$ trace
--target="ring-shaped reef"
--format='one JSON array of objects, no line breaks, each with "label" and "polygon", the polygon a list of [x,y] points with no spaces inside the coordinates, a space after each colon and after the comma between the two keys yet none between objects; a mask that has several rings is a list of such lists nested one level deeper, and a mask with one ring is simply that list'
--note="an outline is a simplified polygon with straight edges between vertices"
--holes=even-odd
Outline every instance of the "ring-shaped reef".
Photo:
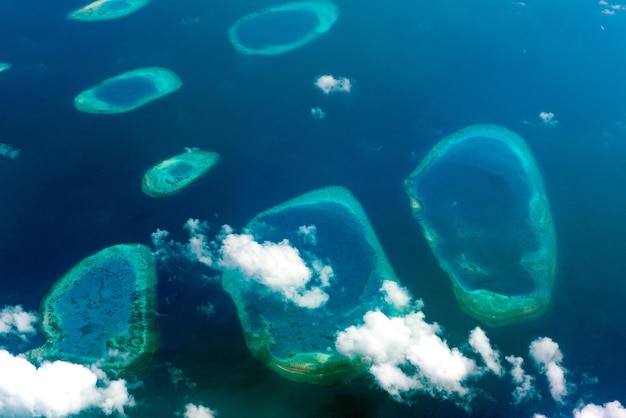
[{"label": "ring-shaped reef", "polygon": [[300,1],[281,4],[263,9],[243,17],[236,21],[228,31],[228,36],[235,49],[242,54],[271,55],[278,55],[300,47],[308,43],[328,31],[337,19],[339,11],[336,5],[330,1],[320,0],[318,1]]},{"label": "ring-shaped reef", "polygon": [[217,164],[220,158],[219,153],[195,149],[189,149],[181,154],[165,160],[151,168],[144,174],[142,182],[142,191],[147,195],[153,197],[164,197],[176,194],[191,184]]},{"label": "ring-shaped reef", "polygon": [[152,251],[148,246],[137,244],[121,244],[106,248],[82,260],[60,278],[43,298],[40,305],[42,331],[46,338],[44,345],[28,353],[28,357],[34,360],[62,360],[87,365],[97,363],[103,369],[126,373],[139,371],[148,365],[158,345],[158,334],[156,320],[156,269]]},{"label": "ring-shaped reef", "polygon": [[8,63],[0,62],[0,72],[2,72],[6,71],[12,67],[12,64]]},{"label": "ring-shaped reef", "polygon": [[421,226],[425,237],[441,267],[450,277],[456,299],[465,313],[487,325],[498,326],[534,319],[545,313],[549,304],[556,269],[557,251],[555,230],[541,174],[529,148],[522,138],[506,128],[493,125],[473,125],[460,130],[437,143],[405,181],[405,188],[409,196],[413,214]]},{"label": "ring-shaped reef", "polygon": [[124,17],[144,7],[152,1],[150,0],[98,0],[85,6],[70,12],[66,16],[68,20],[83,21],[95,21],[110,20]]},{"label": "ring-shaped reef", "polygon": [[77,95],[74,101],[75,106],[77,110],[88,113],[105,114],[123,113],[133,110],[161,97],[165,96],[177,90],[182,86],[182,82],[178,76],[169,69],[158,67],[149,67],[129,71],[103,81]]},{"label": "ring-shaped reef", "polygon": [[[334,274],[324,290],[329,296],[325,304],[313,309],[303,308],[287,300],[280,294],[268,291],[264,285],[245,277],[237,270],[226,270],[222,277],[222,285],[235,302],[247,345],[253,354],[273,371],[292,381],[326,385],[343,382],[366,374],[368,367],[362,360],[351,360],[335,350],[335,338],[337,333],[360,321],[368,311],[378,309],[390,315],[395,313],[394,308],[384,303],[380,290],[383,282],[389,280],[397,282],[397,278],[361,205],[346,188],[334,186],[312,191],[260,213],[247,224],[246,231],[252,234],[257,242],[281,242],[286,239],[298,250],[303,259],[317,260],[332,268]],[[302,228],[315,231],[315,240],[301,234]]]}]

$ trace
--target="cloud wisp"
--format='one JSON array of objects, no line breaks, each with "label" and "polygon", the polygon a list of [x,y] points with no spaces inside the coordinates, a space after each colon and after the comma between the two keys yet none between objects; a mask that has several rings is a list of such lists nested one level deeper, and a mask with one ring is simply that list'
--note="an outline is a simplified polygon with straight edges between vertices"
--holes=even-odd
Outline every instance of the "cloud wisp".
[{"label": "cloud wisp", "polygon": [[525,400],[535,397],[534,381],[534,377],[526,373],[523,367],[524,358],[511,355],[505,357],[506,361],[510,363],[512,367],[510,372],[515,388],[513,393],[514,403],[518,404]]},{"label": "cloud wisp", "polygon": [[551,112],[540,112],[539,117],[545,125],[554,127],[558,125],[559,121],[555,118],[555,114]]},{"label": "cloud wisp", "polygon": [[565,377],[566,369],[561,366],[563,355],[558,344],[548,337],[541,337],[531,342],[529,349],[530,354],[535,362],[545,375],[548,381],[552,398],[558,402],[562,402],[564,398],[568,393],[567,383]]},{"label": "cloud wisp", "polygon": [[21,305],[17,305],[15,306],[5,306],[0,313],[0,334],[5,334],[16,335],[23,339],[26,339],[36,333],[35,324],[39,321],[36,313],[24,311]]},{"label": "cloud wisp", "polygon": [[0,157],[2,157],[7,158],[12,160],[17,158],[20,154],[20,150],[15,148],[8,144],[4,143],[0,143]]},{"label": "cloud wisp", "polygon": [[331,75],[321,75],[316,78],[314,83],[324,94],[328,94],[340,92],[345,93],[350,93],[352,88],[352,84],[351,80],[345,77],[340,77],[336,78]]},{"label": "cloud wisp", "polygon": [[500,362],[500,353],[492,347],[489,339],[485,333],[481,328],[477,327],[471,331],[469,339],[469,344],[482,358],[488,369],[498,376],[502,376],[504,371]]}]

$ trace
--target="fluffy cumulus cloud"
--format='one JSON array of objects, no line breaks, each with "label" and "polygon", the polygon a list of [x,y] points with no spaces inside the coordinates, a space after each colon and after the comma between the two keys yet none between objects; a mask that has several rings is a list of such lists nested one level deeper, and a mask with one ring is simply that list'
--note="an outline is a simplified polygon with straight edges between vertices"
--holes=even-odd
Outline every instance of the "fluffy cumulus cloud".
[{"label": "fluffy cumulus cloud", "polygon": [[524,358],[511,355],[505,357],[506,361],[512,366],[510,372],[515,388],[513,393],[514,403],[517,404],[525,400],[533,398],[535,395],[535,391],[533,383],[534,377],[526,373],[523,367]]},{"label": "fluffy cumulus cloud", "polygon": [[34,327],[38,320],[37,315],[31,312],[27,312],[23,310],[22,306],[18,305],[16,306],[5,306],[0,313],[0,334],[13,334],[18,335],[22,338],[25,338],[36,333],[36,329]]},{"label": "fluffy cumulus cloud", "polygon": [[214,411],[204,406],[200,405],[195,405],[190,403],[185,406],[184,418],[213,418],[217,417],[217,413]]},{"label": "fluffy cumulus cloud", "polygon": [[42,416],[53,418],[64,417],[92,408],[98,409],[109,416],[112,412],[124,413],[124,407],[131,406],[135,403],[128,392],[124,379],[109,381],[101,370],[61,361],[43,362],[38,368],[23,357],[15,356],[4,350],[0,350],[0,416],[9,417]]},{"label": "fluffy cumulus cloud", "polygon": [[503,370],[500,360],[500,353],[492,347],[489,339],[485,333],[481,328],[477,327],[470,332],[469,342],[470,346],[481,356],[487,367],[490,370],[498,376],[502,376]]},{"label": "fluffy cumulus cloud", "polygon": [[18,157],[20,153],[20,150],[18,149],[13,148],[10,144],[0,143],[0,157],[4,157],[10,159],[14,159]]},{"label": "fluffy cumulus cloud", "polygon": [[[318,260],[313,261],[310,268],[300,254],[297,248],[293,247],[287,239],[277,243],[271,242],[258,243],[251,234],[237,234],[231,233],[224,237],[220,251],[221,257],[218,262],[219,266],[228,269],[235,269],[242,273],[246,278],[253,279],[264,285],[273,291],[281,294],[288,300],[301,307],[312,309],[320,307],[328,300],[329,295],[322,289],[330,284],[330,279],[333,275],[332,268]],[[318,286],[309,284],[315,275],[319,280]]]},{"label": "fluffy cumulus cloud", "polygon": [[360,358],[371,364],[370,371],[379,385],[397,400],[403,400],[413,393],[420,391],[442,396],[459,398],[468,395],[469,391],[464,382],[471,376],[477,373],[478,369],[474,361],[466,357],[456,348],[452,348],[438,335],[441,331],[438,325],[426,323],[422,311],[413,312],[403,316],[389,317],[377,310],[365,314],[362,325],[351,326],[337,335],[336,344],[337,350],[350,358]]},{"label": "fluffy cumulus cloud", "polygon": [[319,75],[316,79],[314,84],[326,94],[338,92],[350,93],[352,87],[352,83],[350,79],[343,77],[336,78],[331,75]]},{"label": "fluffy cumulus cloud", "polygon": [[573,413],[574,418],[626,418],[626,410],[619,401],[614,401],[605,404],[602,406],[594,404],[588,404],[583,407],[575,409]]},{"label": "fluffy cumulus cloud", "polygon": [[535,362],[545,375],[548,381],[552,398],[557,401],[561,402],[564,396],[568,394],[567,383],[565,377],[566,370],[559,364],[563,361],[563,356],[558,344],[548,337],[542,337],[531,342],[529,350],[531,356]]}]

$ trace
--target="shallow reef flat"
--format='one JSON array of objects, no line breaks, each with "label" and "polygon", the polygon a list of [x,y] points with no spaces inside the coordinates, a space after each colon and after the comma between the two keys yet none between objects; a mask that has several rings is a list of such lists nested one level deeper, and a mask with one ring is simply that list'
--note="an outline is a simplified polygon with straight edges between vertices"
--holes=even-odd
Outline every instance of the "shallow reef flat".
[{"label": "shallow reef flat", "polygon": [[96,21],[109,20],[121,18],[133,13],[149,4],[152,0],[98,0],[87,5],[72,11],[67,14],[67,20],[84,21]]},{"label": "shallow reef flat", "polygon": [[332,384],[349,380],[364,375],[368,367],[360,360],[351,360],[335,350],[336,333],[362,320],[366,312],[377,309],[393,314],[395,308],[382,302],[381,286],[384,281],[398,281],[361,205],[347,189],[336,186],[315,190],[295,198],[261,213],[252,219],[246,227],[258,242],[287,242],[296,249],[309,266],[323,265],[326,272],[333,270],[322,290],[329,296],[321,306],[310,308],[299,306],[281,295],[267,290],[265,286],[245,276],[238,270],[225,270],[222,281],[223,286],[235,302],[242,325],[246,342],[251,352],[272,370],[293,381],[320,384]]},{"label": "shallow reef flat", "polygon": [[28,353],[28,357],[34,360],[62,360],[88,365],[98,362],[103,369],[124,372],[139,370],[146,367],[158,345],[158,334],[156,324],[156,274],[154,258],[150,247],[138,244],[121,244],[106,248],[82,260],[58,280],[44,297],[40,305],[42,331],[46,337],[46,344]]},{"label": "shallow reef flat", "polygon": [[488,325],[497,326],[526,321],[541,316],[549,305],[556,269],[557,251],[555,230],[541,174],[529,148],[522,138],[506,128],[493,125],[473,125],[456,132],[437,143],[404,182],[413,213],[422,228],[426,239],[443,270],[450,276],[455,296],[465,313]]},{"label": "shallow reef flat", "polygon": [[235,49],[242,54],[269,55],[278,55],[298,48],[310,42],[330,29],[338,17],[338,8],[333,2],[320,0],[322,1],[300,1],[281,4],[263,9],[242,17],[233,24],[228,32],[228,36]]},{"label": "shallow reef flat", "polygon": [[190,185],[200,177],[214,167],[219,161],[220,157],[218,153],[209,151],[204,151],[197,149],[189,149],[185,152],[165,160],[151,168],[144,174],[142,182],[142,189],[145,194],[152,197],[164,197],[176,194]]},{"label": "shallow reef flat", "polygon": [[111,114],[128,112],[169,94],[177,90],[182,86],[182,82],[178,76],[170,70],[162,67],[149,67],[129,71],[103,81],[77,95],[74,101],[75,108],[82,112],[100,114]]}]

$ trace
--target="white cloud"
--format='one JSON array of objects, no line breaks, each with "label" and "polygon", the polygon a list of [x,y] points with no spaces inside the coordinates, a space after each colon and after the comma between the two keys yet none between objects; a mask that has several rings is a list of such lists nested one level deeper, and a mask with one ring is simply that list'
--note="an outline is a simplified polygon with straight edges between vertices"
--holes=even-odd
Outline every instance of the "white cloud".
[{"label": "white cloud", "polygon": [[344,92],[349,93],[351,90],[352,84],[350,79],[343,77],[336,78],[331,75],[322,75],[317,77],[314,84],[326,94],[337,92]]},{"label": "white cloud", "polygon": [[5,308],[0,311],[0,334],[15,334],[24,339],[31,335],[36,333],[34,326],[37,323],[38,319],[36,314],[31,312],[27,312],[23,310],[22,306],[18,305],[16,306],[5,306]]},{"label": "white cloud", "polygon": [[101,370],[61,361],[43,362],[38,368],[23,357],[15,356],[4,350],[0,350],[0,416],[7,417],[43,416],[52,418],[63,417],[83,411],[90,408],[96,408],[108,415],[114,412],[124,414],[124,407],[134,405],[134,400],[128,393],[124,379],[109,381]]},{"label": "white cloud", "polygon": [[559,121],[555,119],[555,114],[551,112],[542,112],[539,114],[539,118],[543,121],[543,123],[550,126],[554,126],[558,125]]},{"label": "white cloud", "polygon": [[204,232],[208,230],[207,222],[201,222],[197,219],[193,219],[189,218],[184,227],[184,228],[188,230],[190,234],[190,238],[188,244],[188,250],[191,255],[191,258],[208,266],[211,266],[213,262],[208,240]]},{"label": "white cloud", "polygon": [[310,110],[310,112],[311,116],[315,119],[324,119],[326,116],[326,114],[321,108],[317,107],[312,107]]},{"label": "white cloud", "polygon": [[190,237],[187,243],[181,243],[169,238],[171,234],[166,230],[158,229],[151,234],[152,244],[155,250],[154,255],[158,261],[165,263],[175,260],[183,259],[195,262],[200,262],[208,266],[212,266],[213,262],[211,243],[210,244],[205,234],[209,228],[206,221],[189,218],[183,228],[189,232]]},{"label": "white cloud", "polygon": [[500,361],[500,353],[492,348],[491,344],[489,339],[481,328],[477,327],[471,331],[469,339],[469,344],[483,359],[487,367],[497,375],[502,377],[503,371]]},{"label": "white cloud", "polygon": [[166,230],[157,229],[155,232],[151,233],[151,238],[154,251],[153,253],[156,260],[166,263],[174,256],[180,256],[181,251],[180,249],[181,245],[168,238],[170,233]]},{"label": "white cloud", "polygon": [[389,280],[385,280],[382,285],[380,290],[384,293],[384,300],[389,304],[398,310],[404,310],[410,306],[411,298],[407,290],[399,285],[394,281]]},{"label": "white cloud", "polygon": [[463,397],[469,395],[469,389],[463,385],[466,379],[478,372],[475,362],[465,356],[456,348],[450,348],[445,341],[438,336],[441,330],[438,325],[425,322],[422,311],[410,313],[404,316],[388,317],[379,310],[367,312],[363,319],[365,324],[349,327],[337,335],[336,344],[337,350],[350,358],[360,358],[371,364],[370,369],[378,384],[395,398],[401,400],[415,391],[423,391],[445,397]]},{"label": "white cloud", "polygon": [[217,416],[216,412],[204,406],[200,405],[195,405],[190,403],[185,406],[184,418],[213,418]]},{"label": "white cloud", "polygon": [[18,157],[20,153],[20,150],[18,149],[13,148],[10,144],[0,143],[0,157],[6,157],[4,158],[14,159]]},{"label": "white cloud", "polygon": [[573,411],[574,418],[626,418],[626,410],[619,401],[614,401],[605,404],[602,406],[594,404],[588,404],[581,408],[578,408]]},{"label": "white cloud", "polygon": [[224,237],[220,251],[222,257],[217,263],[222,267],[228,269],[237,269],[245,276],[266,286],[271,290],[281,294],[287,299],[302,307],[312,309],[320,307],[328,300],[329,296],[321,289],[329,284],[328,280],[332,275],[332,268],[320,262],[313,264],[321,282],[319,286],[309,286],[313,277],[313,273],[301,256],[297,248],[291,246],[288,240],[284,240],[278,243],[268,242],[261,243],[256,242],[251,234],[235,234],[231,233]]},{"label": "white cloud", "polygon": [[558,344],[548,337],[543,337],[532,341],[529,348],[530,354],[533,359],[541,369],[548,379],[551,395],[554,400],[561,402],[563,398],[568,392],[565,376],[565,370],[559,363],[563,360],[563,356],[559,348]]},{"label": "white cloud", "polygon": [[301,237],[307,242],[313,245],[317,245],[317,229],[315,225],[301,225],[298,229],[297,234]]},{"label": "white cloud", "polygon": [[524,361],[523,358],[510,355],[504,358],[513,366],[510,372],[512,377],[512,379],[516,386],[513,393],[515,404],[518,404],[524,400],[532,398],[535,396],[535,390],[533,385],[534,377],[526,374],[522,366]]}]

